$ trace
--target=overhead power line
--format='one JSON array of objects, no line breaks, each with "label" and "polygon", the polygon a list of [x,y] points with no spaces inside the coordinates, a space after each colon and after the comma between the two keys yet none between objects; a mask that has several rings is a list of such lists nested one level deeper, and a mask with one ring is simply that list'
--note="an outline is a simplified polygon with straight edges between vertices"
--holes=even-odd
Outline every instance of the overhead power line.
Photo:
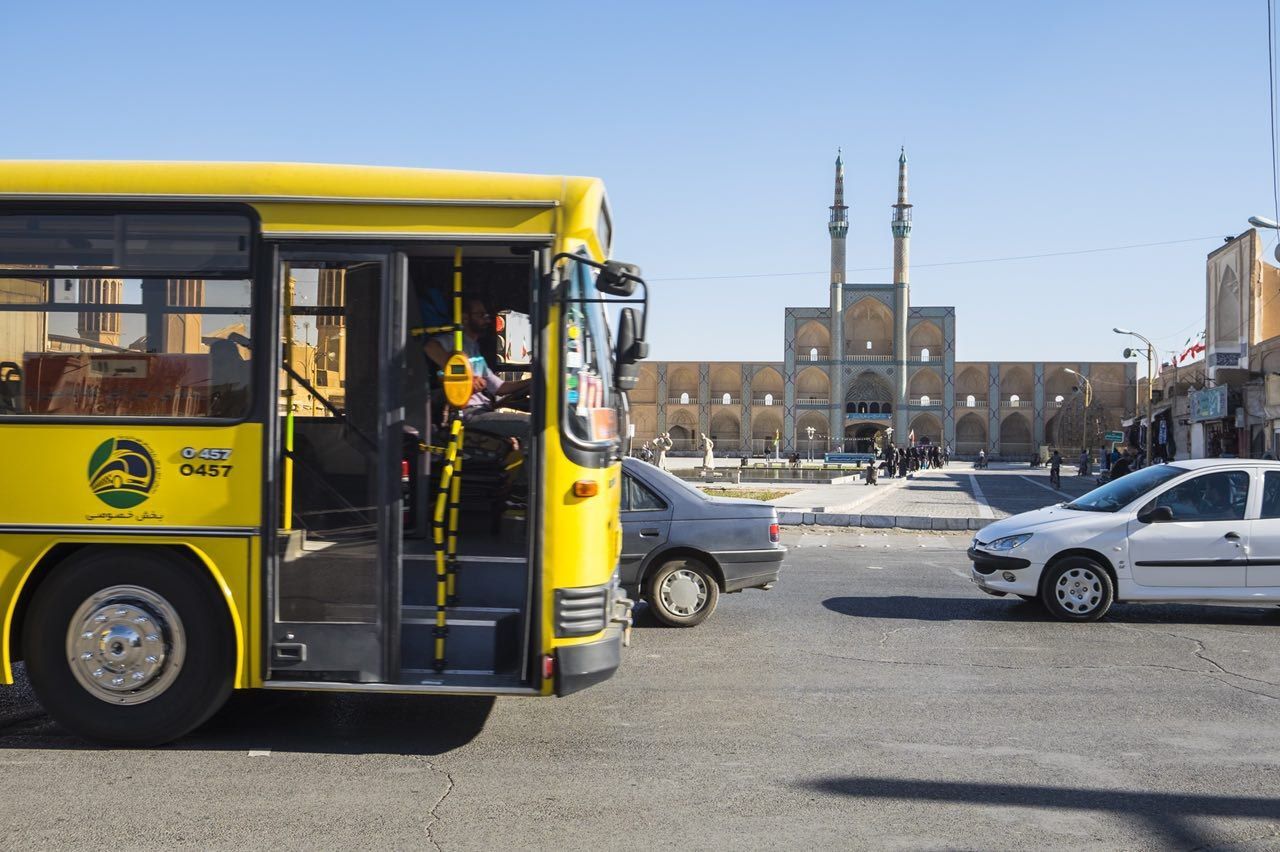
[{"label": "overhead power line", "polygon": [[[913,269],[1006,262],[1120,251],[1224,239],[1219,235],[1202,237],[1105,247],[1101,247],[1026,255],[912,264]],[[792,271],[765,273],[752,273],[721,275],[659,277],[647,279],[651,281],[675,281],[728,280],[803,276],[828,274],[830,270],[813,270],[809,271]],[[868,272],[892,270],[893,266],[881,266],[850,269],[845,272]]]}]

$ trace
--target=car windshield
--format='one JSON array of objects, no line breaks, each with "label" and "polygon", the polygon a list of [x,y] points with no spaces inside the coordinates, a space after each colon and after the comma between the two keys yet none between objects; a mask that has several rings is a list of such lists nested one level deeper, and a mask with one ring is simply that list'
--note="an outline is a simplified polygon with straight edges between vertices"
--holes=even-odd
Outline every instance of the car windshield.
[{"label": "car windshield", "polygon": [[1066,504],[1066,508],[1079,511],[1106,512],[1115,512],[1146,494],[1155,488],[1187,472],[1185,468],[1169,465],[1154,465],[1126,475],[1091,491],[1072,502]]}]

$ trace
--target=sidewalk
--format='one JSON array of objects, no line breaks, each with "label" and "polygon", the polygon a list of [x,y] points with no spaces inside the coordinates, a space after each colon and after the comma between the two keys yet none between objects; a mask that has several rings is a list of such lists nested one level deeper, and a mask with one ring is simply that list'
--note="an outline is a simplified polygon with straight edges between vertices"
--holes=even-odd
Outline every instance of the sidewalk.
[{"label": "sidewalk", "polygon": [[977,471],[967,464],[954,464],[942,469],[917,472],[904,479],[879,479],[879,486],[856,485],[818,486],[769,502],[778,507],[780,523],[788,525],[820,525],[923,530],[978,530],[998,519],[1076,498],[1096,486],[1092,475],[1085,477],[1063,476],[1059,489],[1050,486],[1046,469],[1017,465],[1005,465]]}]

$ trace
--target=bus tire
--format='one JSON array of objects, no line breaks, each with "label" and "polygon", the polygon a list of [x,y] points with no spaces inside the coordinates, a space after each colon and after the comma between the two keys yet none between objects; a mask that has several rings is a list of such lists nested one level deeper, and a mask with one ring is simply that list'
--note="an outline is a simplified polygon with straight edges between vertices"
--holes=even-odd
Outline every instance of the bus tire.
[{"label": "bus tire", "polygon": [[693,627],[705,621],[715,610],[719,595],[719,586],[713,573],[703,563],[691,558],[678,558],[667,561],[653,573],[646,584],[645,597],[658,621],[671,627]]},{"label": "bus tire", "polygon": [[235,668],[235,637],[224,599],[208,576],[178,555],[142,546],[85,550],[60,565],[37,589],[24,622],[23,645],[29,679],[45,711],[68,731],[87,739],[114,745],[151,746],[177,739],[202,724],[222,706],[232,690]]}]

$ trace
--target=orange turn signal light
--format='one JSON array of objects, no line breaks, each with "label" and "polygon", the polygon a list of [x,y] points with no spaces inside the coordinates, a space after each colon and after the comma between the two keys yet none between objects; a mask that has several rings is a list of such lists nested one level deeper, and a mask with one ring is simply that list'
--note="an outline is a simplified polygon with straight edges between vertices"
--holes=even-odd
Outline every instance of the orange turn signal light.
[{"label": "orange turn signal light", "polygon": [[598,492],[598,483],[590,480],[578,480],[573,485],[573,493],[575,497],[584,498],[596,496]]}]

